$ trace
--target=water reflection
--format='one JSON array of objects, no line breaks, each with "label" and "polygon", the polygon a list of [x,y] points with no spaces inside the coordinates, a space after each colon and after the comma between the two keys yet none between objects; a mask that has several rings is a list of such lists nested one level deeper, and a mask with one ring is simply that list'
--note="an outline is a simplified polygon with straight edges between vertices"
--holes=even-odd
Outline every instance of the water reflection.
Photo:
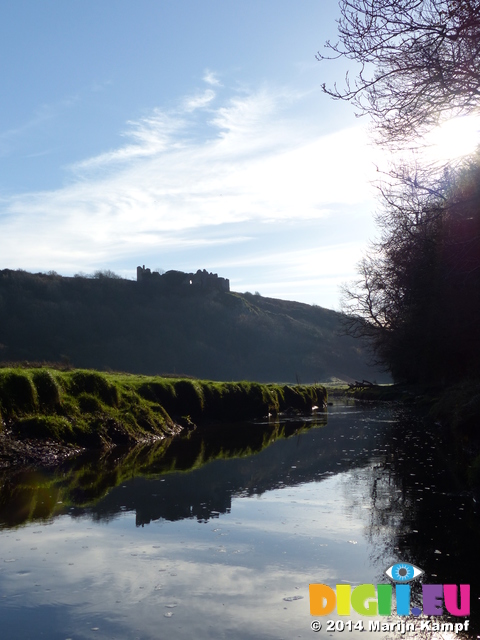
[{"label": "water reflection", "polygon": [[[425,572],[422,583],[470,584],[472,592],[471,600],[472,608],[471,617],[472,633],[457,637],[477,637],[475,630],[480,633],[478,623],[480,619],[479,600],[480,582],[476,568],[480,522],[476,495],[462,487],[457,477],[454,460],[440,428],[406,409],[397,409],[393,427],[382,446],[382,454],[373,466],[356,472],[358,482],[370,487],[370,499],[368,525],[366,535],[372,546],[371,561],[386,566],[401,560],[421,567]],[[421,607],[421,583],[416,581],[412,583],[412,605]],[[350,508],[358,513],[359,505],[350,500]],[[458,618],[446,616],[444,621],[459,622]],[[450,637],[447,633],[437,637]],[[383,577],[379,573],[378,582]],[[364,475],[361,481],[358,474]]]},{"label": "water reflection", "polygon": [[[200,520],[205,520],[215,514],[228,512],[232,492],[244,490],[253,493],[282,484],[288,479],[296,477],[304,466],[313,461],[300,460],[297,474],[281,468],[288,458],[296,459],[295,449],[301,441],[302,432],[327,425],[327,414],[320,413],[304,419],[286,419],[282,422],[265,422],[213,426],[191,432],[184,438],[167,439],[152,445],[139,446],[129,449],[116,448],[105,454],[88,453],[66,461],[56,468],[8,470],[1,470],[0,509],[0,523],[4,526],[14,526],[37,520],[44,520],[68,512],[72,515],[82,515],[87,511],[96,519],[110,519],[126,508],[137,511],[137,524],[142,525],[159,518],[174,520],[195,516]],[[157,479],[156,485],[142,484],[142,479]],[[141,486],[149,486],[147,493],[142,493]],[[123,491],[111,491],[121,484]],[[254,455],[261,452],[264,456],[259,459]],[[274,443],[278,446],[274,450],[269,446]],[[324,458],[328,451],[319,452]],[[295,436],[296,441],[286,440]],[[285,455],[285,461],[277,460]]]},{"label": "water reflection", "polygon": [[[472,583],[472,624],[477,617],[478,580],[471,574],[479,523],[472,495],[460,492],[452,483],[448,457],[438,445],[438,434],[412,414],[389,408],[364,409],[352,406],[332,408],[326,423],[321,417],[309,430],[306,424],[248,425],[226,428],[206,439],[194,432],[186,439],[160,443],[154,448],[112,452],[100,460],[82,457],[57,469],[4,475],[0,509],[0,603],[4,638],[94,638],[220,638],[247,639],[312,637],[307,584],[314,582],[359,584],[385,582],[384,569],[400,559],[425,569],[424,583]],[[400,637],[398,633],[379,633],[374,638]],[[447,638],[461,636],[429,633],[426,637]],[[352,631],[350,638],[369,636]],[[328,637],[324,628],[316,637]]]}]

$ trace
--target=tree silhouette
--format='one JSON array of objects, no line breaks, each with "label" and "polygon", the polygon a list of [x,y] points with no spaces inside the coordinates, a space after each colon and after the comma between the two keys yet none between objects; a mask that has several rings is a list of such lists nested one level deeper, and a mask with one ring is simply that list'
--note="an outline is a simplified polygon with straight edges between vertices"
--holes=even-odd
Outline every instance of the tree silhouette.
[{"label": "tree silhouette", "polygon": [[476,0],[340,0],[341,17],[338,22],[339,41],[335,43],[328,41],[325,46],[331,52],[327,55],[317,53],[317,59],[345,58],[357,62],[360,68],[354,81],[347,74],[345,88],[323,86],[323,90],[333,98],[350,101],[356,106],[359,115],[368,114],[372,117],[380,143],[401,148],[445,119],[471,113],[478,109],[480,94],[480,2]]},{"label": "tree silhouette", "polygon": [[410,173],[405,170],[394,175],[389,184],[382,187],[384,207],[377,217],[381,237],[372,246],[359,266],[359,279],[344,289],[344,309],[348,314],[346,329],[348,334],[369,338],[379,361],[385,363],[395,379],[416,382],[432,381],[442,383],[458,380],[467,375],[476,376],[480,374],[480,327],[477,321],[480,313],[480,156],[476,155],[465,161],[462,167],[447,171],[435,179],[427,172],[417,168]]}]

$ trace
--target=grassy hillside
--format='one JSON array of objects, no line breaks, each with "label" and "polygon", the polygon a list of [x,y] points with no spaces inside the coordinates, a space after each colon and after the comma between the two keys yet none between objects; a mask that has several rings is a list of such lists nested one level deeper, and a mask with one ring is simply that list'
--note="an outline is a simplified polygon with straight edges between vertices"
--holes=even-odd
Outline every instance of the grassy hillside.
[{"label": "grassy hillside", "polygon": [[238,380],[245,379],[267,382],[277,381],[306,383],[326,380],[333,376],[343,379],[369,379],[386,380],[385,376],[367,366],[368,355],[361,342],[340,334],[342,315],[333,311],[300,303],[266,298],[256,295],[216,291],[184,286],[166,288],[114,278],[66,278],[59,276],[4,270],[0,272],[0,362],[32,361],[68,362],[77,367],[151,374],[174,373],[219,380]]}]

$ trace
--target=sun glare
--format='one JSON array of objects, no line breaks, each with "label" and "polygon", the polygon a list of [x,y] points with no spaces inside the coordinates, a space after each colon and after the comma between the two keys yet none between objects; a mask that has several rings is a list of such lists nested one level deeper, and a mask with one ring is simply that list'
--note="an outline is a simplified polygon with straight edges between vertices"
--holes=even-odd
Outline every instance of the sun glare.
[{"label": "sun glare", "polygon": [[480,116],[466,116],[456,118],[446,121],[436,128],[426,137],[427,147],[425,150],[427,157],[433,161],[453,161],[474,152],[480,142]]}]

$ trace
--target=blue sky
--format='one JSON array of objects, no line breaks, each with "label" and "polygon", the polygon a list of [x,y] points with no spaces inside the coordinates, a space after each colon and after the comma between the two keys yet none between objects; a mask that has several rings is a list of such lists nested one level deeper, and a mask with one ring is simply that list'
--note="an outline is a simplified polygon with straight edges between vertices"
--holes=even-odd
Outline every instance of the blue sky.
[{"label": "blue sky", "polygon": [[345,62],[318,63],[314,57],[327,38],[336,39],[337,0],[201,0],[41,0],[4,0],[0,14],[0,267],[36,271],[55,270],[63,275],[109,268],[133,280],[138,263],[154,268],[190,271],[205,268],[231,280],[231,289],[339,308],[339,285],[355,276],[355,266],[373,235],[375,162],[383,162],[377,150],[368,143],[367,121],[355,118],[353,108],[322,95],[320,84],[343,80]]}]

